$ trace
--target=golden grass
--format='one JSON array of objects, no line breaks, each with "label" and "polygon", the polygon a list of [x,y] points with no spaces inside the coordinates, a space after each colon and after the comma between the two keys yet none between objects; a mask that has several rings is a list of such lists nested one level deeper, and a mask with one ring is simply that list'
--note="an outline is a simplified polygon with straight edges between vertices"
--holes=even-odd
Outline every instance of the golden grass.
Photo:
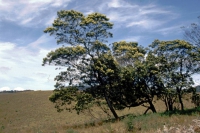
[{"label": "golden grass", "polygon": [[[52,91],[27,91],[29,92],[7,93],[0,93],[0,132],[5,133],[69,133],[77,132],[84,133],[124,133],[128,132],[127,122],[131,122],[133,129],[131,132],[136,132],[140,133],[147,132],[152,133],[159,128],[163,129],[163,124],[166,124],[167,126],[182,125],[187,125],[194,119],[199,118],[198,114],[188,115],[172,115],[171,117],[164,115],[163,117],[159,114],[149,114],[145,116],[141,115],[145,111],[145,107],[140,107],[128,109],[121,111],[116,112],[121,116],[129,114],[134,114],[134,118],[128,117],[118,122],[101,122],[106,118],[104,114],[97,109],[93,111],[95,115],[98,119],[93,118],[85,114],[76,115],[76,112],[71,113],[66,111],[59,113],[55,109],[53,104],[47,99],[51,95]],[[162,101],[156,101],[156,107],[157,111],[161,112],[165,110],[165,107]],[[190,108],[194,107],[190,101],[184,100],[186,108]]]}]

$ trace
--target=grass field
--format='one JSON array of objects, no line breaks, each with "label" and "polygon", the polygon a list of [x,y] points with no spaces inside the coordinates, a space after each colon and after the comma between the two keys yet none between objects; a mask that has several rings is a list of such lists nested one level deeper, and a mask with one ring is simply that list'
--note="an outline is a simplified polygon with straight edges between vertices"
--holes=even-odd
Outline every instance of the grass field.
[{"label": "grass field", "polygon": [[[123,116],[128,114],[132,114],[117,122],[111,121],[105,121],[106,117],[98,109],[94,110],[95,115],[98,119],[92,117],[87,114],[83,114],[77,115],[76,112],[71,113],[66,111],[59,113],[55,109],[53,104],[47,99],[51,95],[52,91],[26,91],[28,92],[8,93],[0,93],[0,132],[5,133],[80,133],[123,133],[130,132],[141,133],[145,132],[149,133],[153,133],[160,128],[163,129],[163,125],[169,126],[173,126],[184,125],[189,126],[193,119],[199,119],[199,115],[198,112],[193,112],[182,114],[177,113],[170,116],[162,113],[142,115],[146,108],[141,107],[133,108],[122,111],[118,111],[119,116]],[[158,112],[162,112],[166,109],[162,101],[157,101],[155,105]],[[190,102],[185,100],[185,104],[186,108],[195,108]]]}]

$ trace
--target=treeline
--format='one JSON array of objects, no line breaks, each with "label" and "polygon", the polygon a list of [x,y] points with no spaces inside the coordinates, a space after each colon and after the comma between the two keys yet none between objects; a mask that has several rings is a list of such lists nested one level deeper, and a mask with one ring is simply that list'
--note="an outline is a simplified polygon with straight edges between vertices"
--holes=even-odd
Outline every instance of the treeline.
[{"label": "treeline", "polygon": [[[117,119],[119,118],[115,110],[121,110],[127,108],[139,106],[143,106],[147,108],[145,113],[149,110],[155,113],[156,111],[153,100],[156,98],[162,100],[166,107],[166,111],[174,110],[174,104],[177,100],[180,105],[180,109],[184,110],[183,96],[189,93],[193,94],[192,100],[195,104],[198,100],[199,96],[193,86],[194,82],[193,83],[192,75],[200,72],[200,50],[199,46],[182,40],[162,41],[156,40],[146,48],[139,46],[137,42],[127,42],[125,41],[115,42],[109,45],[106,44],[108,38],[112,37],[113,34],[109,31],[114,26],[105,15],[98,13],[93,13],[86,16],[79,12],[72,10],[62,10],[57,13],[58,18],[54,20],[52,27],[48,27],[44,32],[55,36],[58,44],[67,44],[67,45],[50,52],[43,61],[43,65],[49,64],[63,67],[66,67],[66,70],[62,71],[55,78],[56,82],[54,93],[50,96],[49,100],[54,103],[58,111],[67,110],[71,111],[76,110],[78,114],[84,110],[88,110],[94,106],[100,106],[105,113],[108,111],[101,105],[106,104],[113,115]],[[82,86],[86,89],[79,91],[77,86]]]},{"label": "treeline", "polygon": [[0,91],[0,93],[14,93],[21,92],[32,91],[34,90],[2,90],[4,91]]}]

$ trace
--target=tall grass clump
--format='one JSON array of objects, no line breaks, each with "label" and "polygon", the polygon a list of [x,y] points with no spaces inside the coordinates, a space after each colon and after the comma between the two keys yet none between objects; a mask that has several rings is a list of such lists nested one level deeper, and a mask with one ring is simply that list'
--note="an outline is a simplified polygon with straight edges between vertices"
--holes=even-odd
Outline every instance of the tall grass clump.
[{"label": "tall grass clump", "polygon": [[167,116],[162,116],[159,114],[152,113],[150,114],[136,116],[134,115],[128,115],[128,116],[124,118],[124,121],[127,131],[138,132],[142,131],[146,131],[154,129],[156,129],[163,126],[167,120],[164,118]]},{"label": "tall grass clump", "polygon": [[127,131],[133,131],[134,129],[133,121],[135,116],[133,115],[128,115],[124,120],[124,121],[126,128]]}]

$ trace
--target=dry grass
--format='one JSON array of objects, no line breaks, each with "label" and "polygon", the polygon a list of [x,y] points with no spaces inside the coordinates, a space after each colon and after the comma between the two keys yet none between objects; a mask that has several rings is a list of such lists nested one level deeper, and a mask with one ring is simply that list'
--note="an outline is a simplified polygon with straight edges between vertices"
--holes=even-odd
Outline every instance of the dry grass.
[{"label": "dry grass", "polygon": [[[76,133],[74,132],[83,133],[120,133],[126,133],[131,126],[133,128],[129,131],[131,132],[141,133],[146,132],[153,133],[160,128],[160,130],[163,130],[163,126],[164,124],[168,127],[180,125],[189,125],[193,119],[198,119],[199,115],[197,113],[188,115],[174,115],[170,116],[157,114],[140,115],[145,111],[145,107],[140,107],[128,109],[122,111],[118,111],[119,116],[130,114],[134,114],[131,116],[129,116],[118,122],[108,122],[102,121],[107,117],[98,110],[95,110],[97,119],[87,116],[89,115],[83,114],[77,115],[76,112],[71,113],[66,111],[64,112],[58,113],[51,102],[49,102],[48,98],[52,91],[31,91],[29,92],[22,92],[16,93],[0,94],[0,132],[5,133]],[[165,107],[162,101],[156,101],[156,107],[157,111],[161,112],[165,110]],[[189,101],[184,101],[187,108],[195,107]]]}]

